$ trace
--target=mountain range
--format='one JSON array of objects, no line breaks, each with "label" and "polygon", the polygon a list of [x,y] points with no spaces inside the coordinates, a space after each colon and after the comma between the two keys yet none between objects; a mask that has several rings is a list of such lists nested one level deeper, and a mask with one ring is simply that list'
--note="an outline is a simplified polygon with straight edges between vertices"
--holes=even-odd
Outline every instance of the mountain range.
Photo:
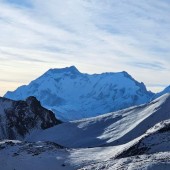
[{"label": "mountain range", "polygon": [[134,170],[170,170],[170,164],[170,87],[157,94],[151,92],[147,90],[145,85],[137,81],[126,72],[95,74],[92,75],[81,73],[73,66],[61,69],[51,69],[38,78],[27,85],[20,87],[13,92],[7,92],[5,96],[0,98],[0,169],[5,170],[35,170],[39,169],[44,170],[48,169],[53,170],[90,170],[94,169],[103,170],[123,170],[127,169]]},{"label": "mountain range", "polygon": [[133,106],[143,104],[148,102],[170,91],[169,87],[162,92],[157,94],[155,94],[147,90],[144,84],[137,81],[133,78],[125,71],[116,73],[112,73],[92,74],[92,75],[81,73],[78,71],[76,67],[73,66],[60,69],[51,69],[38,78],[31,82],[27,85],[22,86],[18,88],[12,92],[7,92],[4,97],[14,100],[24,100],[30,96],[35,96],[41,103],[45,107],[53,111],[60,120],[65,121],[76,120],[84,118],[92,117],[111,112],[119,110]]},{"label": "mountain range", "polygon": [[24,140],[0,140],[0,165],[3,170],[8,170],[15,169],[20,170],[24,169],[27,170],[31,169],[34,170],[38,169],[45,170],[49,168],[53,170],[57,169],[62,170],[89,170],[93,169],[104,170],[120,170],[124,169],[139,170],[147,169],[148,170],[168,170],[170,167],[170,140],[169,136],[170,132],[170,94],[166,94],[149,103],[142,105],[133,107],[119,111],[106,114],[91,118],[76,121],[61,123],[46,129],[39,129],[25,136]]}]

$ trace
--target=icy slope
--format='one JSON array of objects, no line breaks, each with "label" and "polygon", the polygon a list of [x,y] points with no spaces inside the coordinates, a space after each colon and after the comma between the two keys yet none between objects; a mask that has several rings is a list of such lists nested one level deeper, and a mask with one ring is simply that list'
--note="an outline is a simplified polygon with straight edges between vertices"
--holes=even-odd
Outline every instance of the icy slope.
[{"label": "icy slope", "polygon": [[27,137],[27,140],[34,141],[40,141],[38,140],[47,141],[52,141],[68,147],[87,147],[106,146],[111,145],[109,146],[124,144],[144,134],[145,130],[146,131],[157,123],[170,118],[170,94],[167,94],[147,104],[138,106],[115,112],[107,114],[92,118],[86,119],[79,121],[75,121],[67,123],[64,123],[55,127],[46,130],[42,132],[38,132],[31,135]]},{"label": "icy slope", "polygon": [[146,103],[153,97],[153,93],[147,91],[145,85],[136,81],[126,72],[112,73],[95,74],[91,75],[81,73],[73,66],[61,69],[51,69],[44,74],[40,77],[33,81],[27,86],[22,86],[13,92],[7,92],[5,97],[16,100],[22,100],[30,96],[34,96],[41,101],[42,105],[56,113],[57,117],[62,120],[73,120],[95,116],[114,111],[141,104]]},{"label": "icy slope", "polygon": [[0,98],[0,139],[21,139],[25,137],[25,135],[30,133],[31,131],[45,129],[51,127],[60,123],[60,121],[56,119],[54,114],[50,111],[42,107],[39,101],[34,97],[30,97],[25,100],[27,101],[15,101],[8,99],[4,98]]},{"label": "icy slope", "polygon": [[[80,157],[79,164],[84,165],[84,167],[79,169],[85,170],[89,170],[94,169],[102,170],[103,169],[108,170],[117,169],[115,170],[122,169],[127,169],[129,168],[133,170],[141,170],[145,169],[154,170],[169,170],[170,168],[170,119],[165,121],[164,121],[157,124],[146,132],[146,133],[130,142],[116,147],[109,147],[109,150],[112,151],[112,158],[109,151],[108,153],[106,148],[103,149],[102,155],[102,159],[100,160],[95,159],[92,161],[86,161],[86,158],[83,159],[83,152],[81,154],[82,156]],[[74,156],[77,151],[72,155],[72,158],[70,160],[73,165],[76,161],[76,157],[73,157]],[[90,150],[89,150],[84,153],[84,155],[90,155]],[[99,149],[96,149],[97,152],[95,152],[97,155],[101,153],[98,153]],[[105,160],[104,158],[103,160],[104,156],[105,154]],[[78,157],[78,152],[77,155]],[[84,164],[82,163],[85,162]]]},{"label": "icy slope", "polygon": [[120,157],[127,157],[139,155],[146,154],[150,154],[160,152],[170,152],[170,118],[169,120],[163,121],[157,124],[152,128],[148,130],[145,134],[140,137],[138,141],[133,144],[125,150],[120,154],[116,157],[122,158]]}]

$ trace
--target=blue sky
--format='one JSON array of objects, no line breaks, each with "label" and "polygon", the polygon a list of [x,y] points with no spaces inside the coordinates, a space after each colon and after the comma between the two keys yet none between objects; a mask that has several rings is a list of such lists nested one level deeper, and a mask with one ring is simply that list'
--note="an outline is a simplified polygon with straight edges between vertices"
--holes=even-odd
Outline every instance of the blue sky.
[{"label": "blue sky", "polygon": [[40,0],[0,0],[0,92],[1,96],[8,90],[13,90],[19,86],[28,83],[50,68],[59,68],[74,65],[82,72],[93,73],[126,71],[136,79],[145,83],[150,90],[159,91],[170,84],[169,76],[170,72],[170,9],[170,0],[107,0],[103,1],[97,0],[50,0],[46,1]]}]

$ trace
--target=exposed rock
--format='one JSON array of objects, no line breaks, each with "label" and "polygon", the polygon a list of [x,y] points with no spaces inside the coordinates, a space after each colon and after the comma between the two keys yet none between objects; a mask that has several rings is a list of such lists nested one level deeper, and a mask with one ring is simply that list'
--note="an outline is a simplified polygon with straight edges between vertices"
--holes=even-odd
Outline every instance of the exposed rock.
[{"label": "exposed rock", "polygon": [[15,101],[5,98],[0,98],[0,139],[17,139],[24,138],[26,134],[27,134],[34,130],[41,130],[49,128],[53,126],[61,123],[61,121],[57,120],[53,112],[48,110],[41,106],[40,102],[34,97],[29,97],[24,101]]}]

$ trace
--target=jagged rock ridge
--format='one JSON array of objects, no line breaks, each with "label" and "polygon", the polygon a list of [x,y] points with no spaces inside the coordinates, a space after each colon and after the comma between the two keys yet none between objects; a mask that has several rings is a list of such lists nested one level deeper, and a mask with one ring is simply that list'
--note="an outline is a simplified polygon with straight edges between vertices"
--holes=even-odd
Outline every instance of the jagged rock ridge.
[{"label": "jagged rock ridge", "polygon": [[55,116],[52,111],[50,111],[42,107],[39,101],[34,97],[29,97],[24,101],[15,101],[5,98],[0,98],[0,139],[21,139],[23,138],[32,131],[35,130],[46,129],[53,126],[58,124],[61,123],[60,121],[55,118]]}]

